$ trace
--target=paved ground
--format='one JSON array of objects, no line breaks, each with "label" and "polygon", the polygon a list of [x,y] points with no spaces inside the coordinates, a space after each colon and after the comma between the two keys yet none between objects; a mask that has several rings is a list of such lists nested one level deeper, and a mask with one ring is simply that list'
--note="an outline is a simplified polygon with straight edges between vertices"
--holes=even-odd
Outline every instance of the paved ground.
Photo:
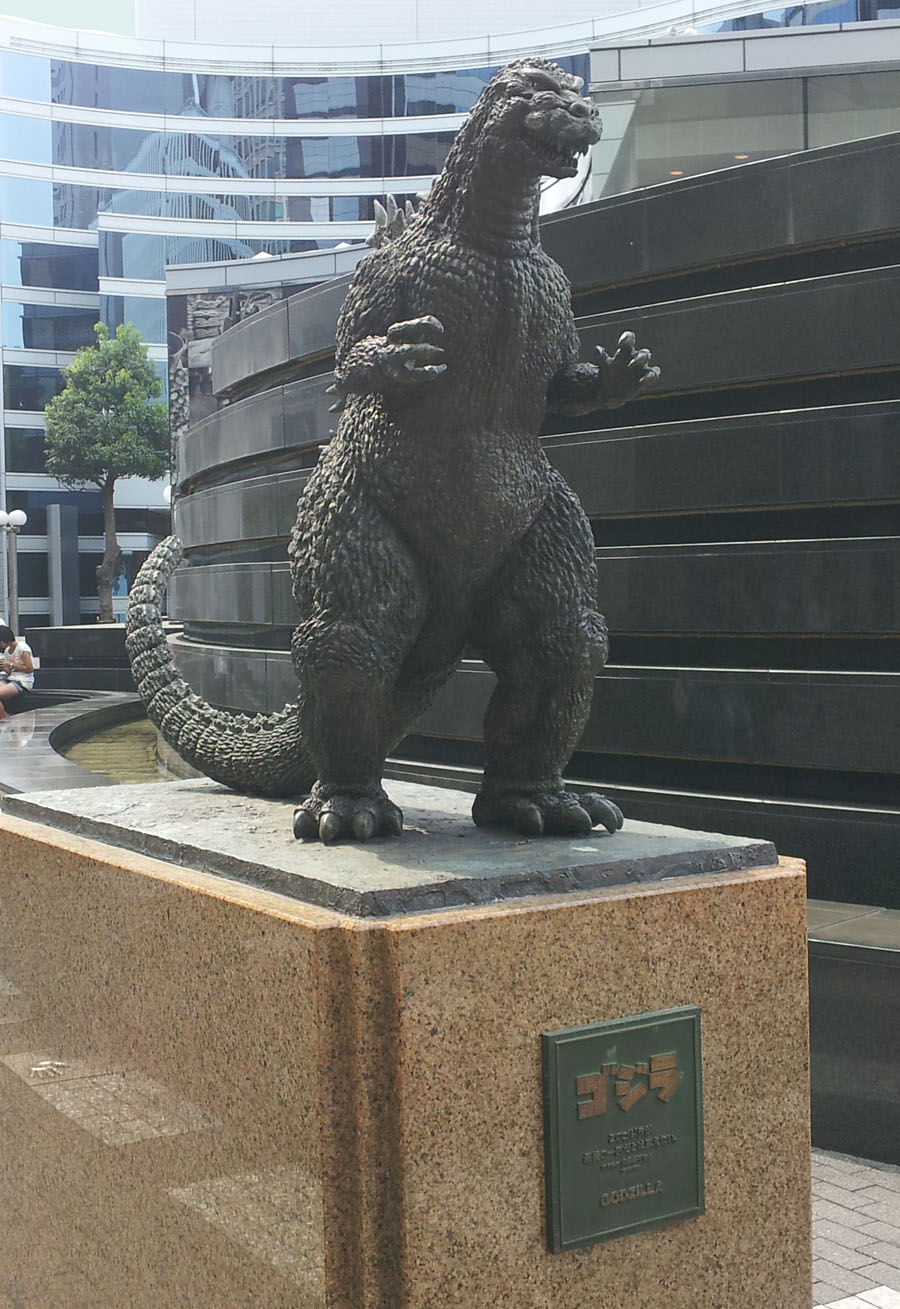
[{"label": "paved ground", "polygon": [[813,1304],[819,1309],[900,1309],[900,1167],[867,1161],[815,1149],[812,1156],[813,1226]]}]

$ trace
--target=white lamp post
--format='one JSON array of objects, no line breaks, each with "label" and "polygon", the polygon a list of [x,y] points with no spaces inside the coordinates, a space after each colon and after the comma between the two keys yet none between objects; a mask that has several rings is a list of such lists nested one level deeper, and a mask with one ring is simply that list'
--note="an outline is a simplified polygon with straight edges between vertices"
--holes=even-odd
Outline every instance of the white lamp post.
[{"label": "white lamp post", "polygon": [[7,512],[0,509],[0,529],[7,535],[8,547],[7,557],[8,563],[9,626],[18,637],[18,589],[17,566],[17,533],[27,522],[27,514],[22,510],[17,509]]}]

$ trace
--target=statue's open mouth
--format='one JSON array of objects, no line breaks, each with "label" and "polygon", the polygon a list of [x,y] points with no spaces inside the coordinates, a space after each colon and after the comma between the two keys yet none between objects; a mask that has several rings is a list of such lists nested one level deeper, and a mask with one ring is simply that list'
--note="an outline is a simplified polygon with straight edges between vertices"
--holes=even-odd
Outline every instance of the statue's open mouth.
[{"label": "statue's open mouth", "polygon": [[527,138],[527,143],[540,162],[544,173],[550,175],[565,175],[574,176],[577,171],[577,157],[585,153],[589,148],[588,144],[575,148],[556,139],[545,137],[529,131]]},{"label": "statue's open mouth", "polygon": [[594,133],[590,132],[590,140],[586,133],[579,144],[561,140],[559,133],[543,132],[526,123],[525,135],[528,146],[538,159],[544,175],[561,176],[575,176],[577,172],[578,157],[587,153],[590,148]]}]

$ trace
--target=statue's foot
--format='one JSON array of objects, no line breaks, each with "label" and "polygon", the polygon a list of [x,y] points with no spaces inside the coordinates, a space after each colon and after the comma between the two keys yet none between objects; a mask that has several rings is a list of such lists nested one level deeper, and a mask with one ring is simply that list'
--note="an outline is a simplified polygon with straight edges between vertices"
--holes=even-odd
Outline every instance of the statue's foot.
[{"label": "statue's foot", "polygon": [[384,791],[380,789],[376,792],[339,792],[331,788],[320,788],[316,785],[312,792],[294,811],[293,830],[295,838],[307,840],[317,839],[327,844],[343,838],[365,841],[380,835],[398,835],[402,832],[403,816],[401,810],[391,802]]},{"label": "statue's foot", "polygon": [[589,792],[581,795],[568,791],[524,791],[476,795],[473,806],[473,820],[479,826],[497,825],[511,827],[525,836],[539,836],[545,834],[586,835],[599,823],[611,834],[623,827],[623,814],[616,804],[599,793]]}]

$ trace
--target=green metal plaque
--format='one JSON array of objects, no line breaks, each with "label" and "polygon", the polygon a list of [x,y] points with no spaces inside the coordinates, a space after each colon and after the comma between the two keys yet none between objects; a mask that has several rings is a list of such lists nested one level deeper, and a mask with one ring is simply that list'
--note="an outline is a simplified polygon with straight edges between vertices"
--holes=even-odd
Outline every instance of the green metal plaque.
[{"label": "green metal plaque", "polygon": [[700,1011],[692,1005],[542,1034],[548,1249],[560,1252],[704,1213]]}]

